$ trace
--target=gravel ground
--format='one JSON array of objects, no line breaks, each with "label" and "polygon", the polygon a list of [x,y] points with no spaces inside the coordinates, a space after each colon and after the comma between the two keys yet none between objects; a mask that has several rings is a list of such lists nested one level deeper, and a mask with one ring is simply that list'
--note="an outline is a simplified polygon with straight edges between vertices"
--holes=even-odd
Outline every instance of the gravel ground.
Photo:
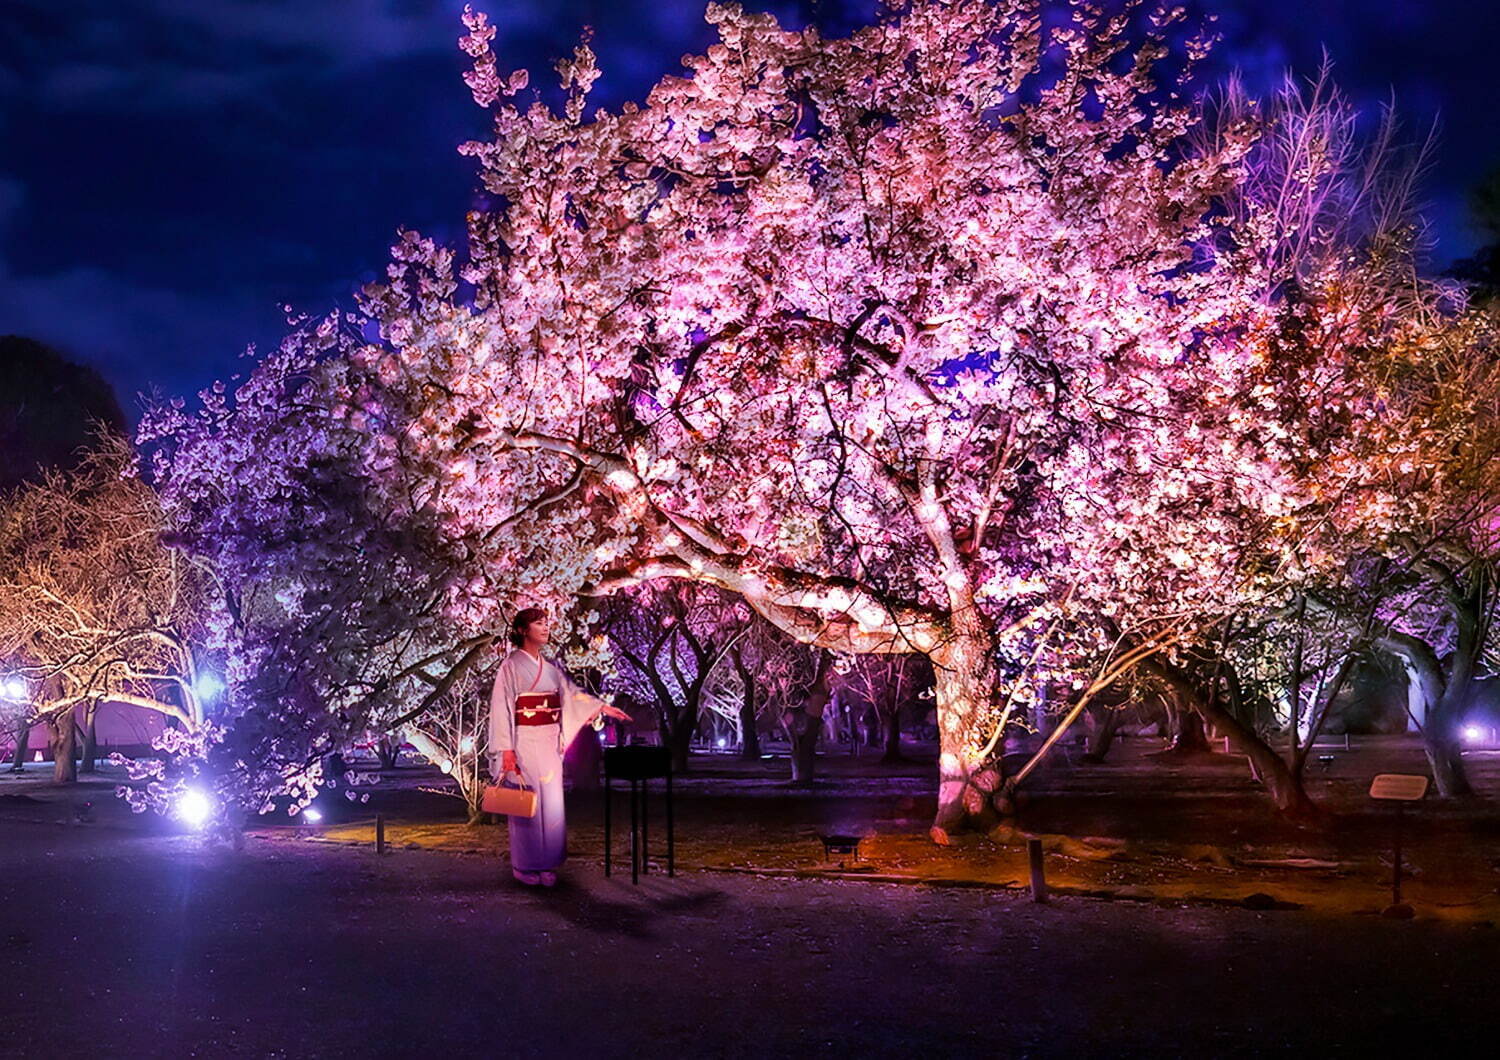
[{"label": "gravel ground", "polygon": [[556,892],[526,891],[503,878],[500,858],[405,850],[379,859],[371,850],[253,839],[242,852],[205,848],[189,837],[0,820],[0,1056],[254,1056],[798,1056],[829,1048],[870,1056],[1210,1056],[1424,1052],[1490,1056],[1499,1022],[1493,997],[1500,947],[1496,929],[1360,917],[1064,899],[1043,907],[994,891],[713,874],[605,880],[594,864],[575,864]]}]

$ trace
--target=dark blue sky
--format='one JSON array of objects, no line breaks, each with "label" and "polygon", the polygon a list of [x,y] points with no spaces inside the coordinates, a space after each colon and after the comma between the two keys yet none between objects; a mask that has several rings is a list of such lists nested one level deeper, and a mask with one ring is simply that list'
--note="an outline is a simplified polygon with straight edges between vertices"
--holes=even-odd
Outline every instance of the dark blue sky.
[{"label": "dark blue sky", "polygon": [[[461,83],[459,0],[0,0],[0,332],[36,336],[103,370],[133,411],[135,394],[152,386],[182,394],[242,370],[245,345],[273,346],[283,331],[280,303],[315,312],[352,301],[351,292],[381,269],[396,227],[408,225],[451,242],[458,237],[475,181],[456,144],[485,132],[486,120]],[[1441,116],[1442,143],[1426,188],[1441,262],[1470,252],[1463,200],[1469,187],[1500,161],[1499,5],[1465,0],[1195,0],[1221,17],[1221,66],[1239,65],[1259,85],[1285,67],[1311,73],[1326,45],[1342,86],[1372,108],[1392,93],[1415,127]],[[500,28],[496,46],[505,63],[541,73],[592,24],[605,75],[598,90],[606,102],[636,96],[712,38],[701,17],[705,0],[478,0]],[[821,8],[870,9],[874,0],[750,0],[800,22]]]}]

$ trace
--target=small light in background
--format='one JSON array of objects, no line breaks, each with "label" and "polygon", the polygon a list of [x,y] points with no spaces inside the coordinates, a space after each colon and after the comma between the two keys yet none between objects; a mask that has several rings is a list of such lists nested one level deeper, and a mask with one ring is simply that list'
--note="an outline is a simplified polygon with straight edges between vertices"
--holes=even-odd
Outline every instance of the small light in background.
[{"label": "small light in background", "polygon": [[451,761],[447,760],[443,760],[438,763],[440,771],[445,775],[451,773],[453,765]]},{"label": "small light in background", "polygon": [[211,673],[205,673],[198,676],[194,682],[194,692],[200,700],[209,700],[217,697],[225,689],[222,681],[215,675]]},{"label": "small light in background", "polygon": [[309,807],[303,811],[302,815],[305,820],[312,823],[320,822],[323,818],[322,812],[313,807]]},{"label": "small light in background", "polygon": [[1462,733],[1463,740],[1467,743],[1472,744],[1478,744],[1484,741],[1485,735],[1484,731],[1479,725],[1468,725],[1463,728]]},{"label": "small light in background", "polygon": [[474,736],[470,735],[462,738],[459,747],[460,751],[464,753],[469,753],[473,751],[476,743]]},{"label": "small light in background", "polygon": [[717,747],[721,749],[725,748],[727,745],[727,740],[721,736],[717,741]]},{"label": "small light in background", "polygon": [[29,695],[29,686],[25,679],[18,675],[9,675],[0,682],[0,695],[10,700],[21,701],[27,699]]},{"label": "small light in background", "polygon": [[200,791],[189,789],[179,799],[177,805],[177,816],[191,827],[199,828],[207,821],[213,810],[213,802]]}]

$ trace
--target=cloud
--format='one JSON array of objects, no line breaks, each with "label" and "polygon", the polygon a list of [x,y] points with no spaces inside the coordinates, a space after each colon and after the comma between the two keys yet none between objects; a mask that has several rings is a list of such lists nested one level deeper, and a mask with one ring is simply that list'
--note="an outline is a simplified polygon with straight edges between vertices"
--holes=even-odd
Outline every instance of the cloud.
[{"label": "cloud", "polygon": [[12,218],[17,215],[26,197],[25,185],[18,179],[0,175],[0,234],[3,234]]},{"label": "cloud", "polygon": [[[50,0],[6,0],[21,30],[8,48],[0,41],[0,82],[11,81],[32,104],[66,111],[101,110],[115,113],[201,110],[254,96],[283,78],[301,76],[333,77],[374,64],[432,53],[457,53],[462,0],[444,0],[439,4],[414,4],[407,0],[327,0],[315,4],[290,0],[140,0],[124,5],[86,0],[80,5],[58,6]],[[543,3],[504,0],[507,25],[526,26],[545,19]]]},{"label": "cloud", "polygon": [[147,382],[140,371],[144,359],[151,367],[149,382],[172,394],[202,387],[223,373],[233,354],[244,347],[234,340],[243,335],[273,341],[279,336],[275,306],[260,305],[261,298],[235,293],[181,295],[168,289],[138,283],[129,277],[90,266],[37,275],[13,275],[0,260],[0,334],[19,334],[42,341],[97,369],[116,387],[123,408],[133,417],[138,410],[136,391]]}]

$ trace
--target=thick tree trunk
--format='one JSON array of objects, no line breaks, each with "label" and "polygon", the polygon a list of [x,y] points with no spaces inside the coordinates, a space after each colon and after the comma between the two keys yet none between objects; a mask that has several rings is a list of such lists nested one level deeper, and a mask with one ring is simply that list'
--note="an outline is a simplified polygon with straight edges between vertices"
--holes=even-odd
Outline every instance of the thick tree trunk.
[{"label": "thick tree trunk", "polygon": [[1427,736],[1424,740],[1424,748],[1438,794],[1444,797],[1466,797],[1474,794],[1461,753],[1461,745],[1457,739],[1435,739]]},{"label": "thick tree trunk", "polygon": [[904,761],[901,745],[900,710],[898,705],[897,709],[880,717],[883,745],[883,752],[881,761],[888,764]]},{"label": "thick tree trunk", "polygon": [[1293,819],[1316,820],[1323,815],[1306,793],[1301,778],[1291,771],[1282,757],[1224,708],[1207,697],[1195,681],[1185,672],[1162,659],[1153,657],[1142,661],[1142,668],[1165,681],[1179,697],[1180,703],[1194,711],[1202,723],[1210,724],[1228,739],[1231,747],[1247,757],[1258,780],[1265,786],[1279,810]]},{"label": "thick tree trunk", "polygon": [[674,772],[680,774],[688,770],[691,742],[696,730],[697,716],[696,711],[688,711],[678,712],[674,710],[673,719],[667,737],[668,746],[671,752],[672,767]]},{"label": "thick tree trunk", "polygon": [[92,774],[97,772],[97,718],[99,706],[97,701],[90,704],[86,714],[86,722],[84,730],[84,738],[82,742],[82,757],[80,769],[82,773]]},{"label": "thick tree trunk", "polygon": [[77,767],[74,757],[76,727],[72,709],[53,712],[45,720],[48,730],[48,740],[54,763],[54,782],[60,784],[76,783],[77,779]]},{"label": "thick tree trunk", "polygon": [[381,770],[391,770],[397,768],[399,760],[400,739],[389,736],[382,736],[375,743],[375,751]]},{"label": "thick tree trunk", "polygon": [[824,726],[824,718],[832,704],[832,655],[827,652],[821,652],[814,680],[800,704],[785,711],[783,721],[791,746],[792,784],[811,785],[815,778],[817,742]]},{"label": "thick tree trunk", "polygon": [[815,717],[797,711],[787,725],[790,741],[790,758],[793,784],[810,785],[814,782],[816,770],[816,747],[822,731],[823,722],[821,717]]},{"label": "thick tree trunk", "polygon": [[29,736],[32,726],[28,724],[21,724],[17,734],[17,741],[10,768],[11,772],[22,772],[28,749]]},{"label": "thick tree trunk", "polygon": [[1085,753],[1082,760],[1092,763],[1102,763],[1111,749],[1118,726],[1121,710],[1111,706],[1102,704],[1089,707],[1088,714],[1089,727]]},{"label": "thick tree trunk", "polygon": [[930,834],[935,842],[946,845],[953,833],[970,828],[989,829],[1009,807],[999,805],[1004,773],[1000,755],[1003,739],[986,758],[979,758],[993,733],[983,731],[988,705],[994,701],[995,678],[991,648],[986,632],[977,617],[966,622],[955,621],[954,635],[933,658],[940,744],[938,809]]},{"label": "thick tree trunk", "polygon": [[741,682],[743,693],[742,701],[738,712],[741,738],[740,758],[747,760],[759,760],[761,753],[757,721],[756,687],[754,681],[754,673],[745,661],[737,643],[730,649],[730,659]]},{"label": "thick tree trunk", "polygon": [[1205,730],[1203,717],[1190,706],[1178,705],[1168,705],[1171,733],[1170,745],[1160,755],[1174,757],[1193,757],[1212,753]]},{"label": "thick tree trunk", "polygon": [[748,760],[760,760],[761,753],[757,723],[757,714],[753,701],[747,697],[747,701],[740,706],[739,715],[741,738],[740,758]]},{"label": "thick tree trunk", "polygon": [[1398,658],[1406,669],[1411,686],[1422,703],[1420,727],[1424,748],[1438,793],[1445,797],[1462,797],[1474,793],[1461,755],[1461,746],[1457,731],[1467,684],[1473,672],[1472,665],[1463,666],[1456,659],[1452,678],[1445,680],[1436,654],[1425,641],[1405,633],[1388,630],[1376,642],[1377,646]]}]

